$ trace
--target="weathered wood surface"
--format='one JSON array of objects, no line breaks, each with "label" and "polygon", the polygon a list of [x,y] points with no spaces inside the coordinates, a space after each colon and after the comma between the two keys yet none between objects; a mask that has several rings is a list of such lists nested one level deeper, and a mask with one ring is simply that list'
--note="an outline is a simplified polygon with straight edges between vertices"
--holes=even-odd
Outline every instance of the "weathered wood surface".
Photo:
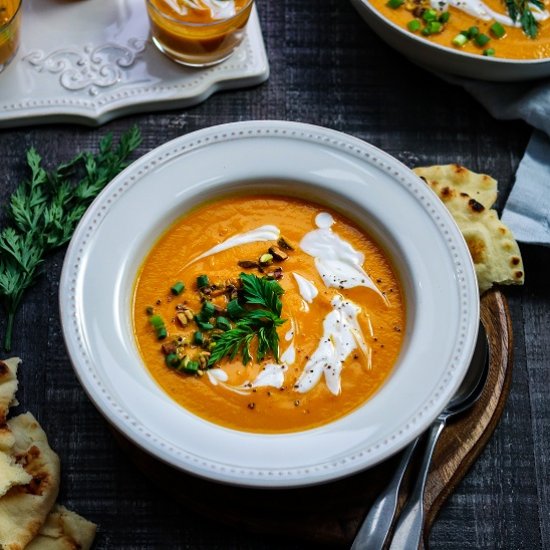
[{"label": "weathered wood surface", "polygon": [[[410,166],[455,162],[497,177],[500,184],[499,208],[503,206],[531,130],[522,123],[496,121],[465,93],[413,65],[388,48],[363,23],[346,0],[257,0],[271,66],[270,80],[260,87],[223,93],[192,109],[133,116],[115,121],[98,130],[62,125],[0,131],[0,157],[2,161],[1,201],[6,199],[24,173],[24,150],[33,144],[52,164],[68,158],[78,150],[93,148],[106,130],[117,135],[136,122],[145,137],[138,153],[143,153],[179,135],[214,124],[246,119],[288,119],[318,124],[344,131],[381,147]],[[42,422],[63,462],[61,501],[100,524],[97,549],[118,549],[239,548],[243,549],[304,548],[304,544],[281,532],[278,538],[256,535],[243,527],[229,528],[218,524],[216,508],[208,518],[184,508],[142,476],[116,444],[107,425],[92,406],[74,376],[64,348],[58,315],[57,290],[63,254],[59,253],[49,260],[43,278],[27,296],[17,321],[14,351],[25,360],[21,372],[20,408],[32,411]],[[522,246],[527,280],[525,287],[507,290],[514,335],[514,368],[510,394],[501,421],[485,449],[436,519],[430,538],[431,548],[448,550],[504,548],[509,550],[550,548],[550,367],[550,295],[548,284],[550,249]]]}]

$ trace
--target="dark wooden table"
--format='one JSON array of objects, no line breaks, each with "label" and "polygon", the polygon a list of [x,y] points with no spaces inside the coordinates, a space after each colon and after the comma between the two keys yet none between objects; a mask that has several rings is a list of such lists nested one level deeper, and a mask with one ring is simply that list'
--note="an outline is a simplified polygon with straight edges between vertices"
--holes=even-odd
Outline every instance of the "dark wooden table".
[{"label": "dark wooden table", "polygon": [[[256,88],[217,94],[201,105],[190,109],[125,117],[96,130],[67,125],[52,125],[0,131],[0,158],[3,162],[0,198],[3,202],[25,173],[23,160],[26,148],[34,145],[51,164],[70,157],[78,150],[93,149],[106,130],[117,136],[136,123],[145,137],[138,153],[142,154],[168,140],[200,128],[231,121],[254,119],[283,119],[307,122],[344,131],[378,146],[410,166],[458,162],[474,170],[489,173],[498,179],[500,191],[498,206],[502,207],[513,183],[514,174],[531,132],[522,122],[497,122],[461,89],[453,87],[402,58],[383,43],[364,25],[347,0],[257,0],[271,67],[270,81]],[[255,549],[304,548],[305,543],[280,536],[275,539],[226,527],[216,521],[216,509],[208,519],[184,507],[146,480],[117,446],[105,421],[91,404],[76,379],[65,350],[59,321],[57,289],[63,257],[62,251],[48,260],[44,276],[26,297],[16,324],[14,352],[22,357],[20,408],[32,411],[42,423],[62,461],[61,502],[100,524],[96,548],[113,550],[132,549],[225,548]],[[522,246],[527,277],[525,287],[507,290],[514,329],[515,362],[512,388],[502,420],[486,449],[443,510],[429,541],[434,549],[494,548],[519,549],[550,548],[550,367],[545,360],[550,357],[550,249]]]}]

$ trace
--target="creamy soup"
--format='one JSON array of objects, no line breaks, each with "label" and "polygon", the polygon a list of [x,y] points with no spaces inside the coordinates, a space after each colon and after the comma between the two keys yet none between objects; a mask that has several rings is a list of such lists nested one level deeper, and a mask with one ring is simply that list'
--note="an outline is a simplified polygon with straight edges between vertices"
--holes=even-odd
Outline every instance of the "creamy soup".
[{"label": "creamy soup", "polygon": [[[372,5],[393,22],[430,41],[465,52],[483,55],[514,59],[540,59],[550,57],[550,14],[548,10],[548,0],[536,0],[532,2],[491,0],[371,0]],[[515,13],[508,10],[511,5],[518,6]]]},{"label": "creamy soup", "polygon": [[252,432],[283,433],[316,427],[340,418],[366,402],[384,383],[399,356],[405,328],[404,298],[397,275],[387,255],[362,229],[331,208],[297,199],[270,195],[233,197],[206,204],[183,217],[162,236],[145,259],[137,277],[133,308],[135,336],[145,364],[160,387],[183,407],[202,418],[226,427]]},{"label": "creamy soup", "polygon": [[248,20],[253,4],[251,0],[148,0],[147,5],[153,38],[158,47],[170,57],[178,61],[191,64],[206,65],[228,56],[238,45],[243,37],[244,29]]},{"label": "creamy soup", "polygon": [[20,22],[20,0],[0,0],[0,73],[3,65],[8,63],[13,57],[18,47]]}]

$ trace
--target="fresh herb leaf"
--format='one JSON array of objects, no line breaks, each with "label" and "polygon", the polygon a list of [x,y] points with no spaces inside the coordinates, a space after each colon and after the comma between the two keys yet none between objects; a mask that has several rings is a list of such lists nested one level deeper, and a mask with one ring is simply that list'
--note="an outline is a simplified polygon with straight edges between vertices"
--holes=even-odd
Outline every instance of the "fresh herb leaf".
[{"label": "fresh herb leaf", "polygon": [[10,351],[15,316],[24,293],[36,280],[40,273],[47,254],[68,242],[82,216],[91,202],[110,180],[126,167],[128,157],[141,143],[140,131],[135,127],[121,136],[119,143],[114,146],[111,134],[99,141],[99,154],[81,153],[50,172],[43,168],[41,156],[32,147],[27,153],[27,162],[31,176],[19,185],[10,198],[8,210],[10,224],[0,232],[0,299],[7,313],[7,320],[4,344],[6,351]]},{"label": "fresh herb leaf", "polygon": [[211,366],[227,356],[232,360],[240,353],[242,356],[243,364],[247,365],[251,358],[249,349],[250,345],[256,334],[252,326],[242,324],[224,333],[217,339],[209,360],[209,366]]},{"label": "fresh herb leaf", "polygon": [[211,366],[228,356],[232,361],[239,353],[245,366],[252,360],[250,349],[252,342],[257,338],[257,346],[256,361],[260,362],[271,352],[276,361],[279,362],[279,340],[277,328],[285,322],[280,316],[282,311],[282,303],[279,297],[285,292],[276,281],[242,273],[240,277],[243,284],[244,306],[262,306],[267,309],[257,309],[245,310],[233,329],[226,331],[216,339],[209,361],[208,365]]},{"label": "fresh herb leaf", "polygon": [[532,7],[544,10],[544,3],[540,0],[505,0],[505,5],[510,17],[514,23],[519,21],[524,32],[529,38],[536,38],[538,33],[539,25],[532,12]]},{"label": "fresh herb leaf", "polygon": [[528,9],[520,13],[520,22],[523,29],[526,35],[531,38],[536,38],[538,31],[538,23],[535,19],[531,11]]},{"label": "fresh herb leaf", "polygon": [[260,278],[252,274],[241,273],[240,278],[243,284],[244,295],[246,303],[260,305],[275,313],[280,317],[282,309],[282,303],[279,297],[285,292],[277,281],[264,278]]},{"label": "fresh herb leaf", "polygon": [[518,17],[518,10],[516,0],[505,0],[505,4],[509,15],[513,22],[516,22]]}]

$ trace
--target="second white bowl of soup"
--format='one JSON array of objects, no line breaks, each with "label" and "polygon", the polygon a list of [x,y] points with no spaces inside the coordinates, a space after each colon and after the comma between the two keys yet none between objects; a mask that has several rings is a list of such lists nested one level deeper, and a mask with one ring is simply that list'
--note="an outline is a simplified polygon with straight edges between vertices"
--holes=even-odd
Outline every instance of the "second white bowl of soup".
[{"label": "second white bowl of soup", "polygon": [[[377,34],[390,45],[413,61],[431,70],[483,80],[508,82],[542,78],[550,75],[550,14],[546,0],[530,2],[506,2],[498,0],[431,0],[350,0],[362,17]],[[515,7],[516,21],[512,20],[508,6],[523,6],[524,17]]]}]

